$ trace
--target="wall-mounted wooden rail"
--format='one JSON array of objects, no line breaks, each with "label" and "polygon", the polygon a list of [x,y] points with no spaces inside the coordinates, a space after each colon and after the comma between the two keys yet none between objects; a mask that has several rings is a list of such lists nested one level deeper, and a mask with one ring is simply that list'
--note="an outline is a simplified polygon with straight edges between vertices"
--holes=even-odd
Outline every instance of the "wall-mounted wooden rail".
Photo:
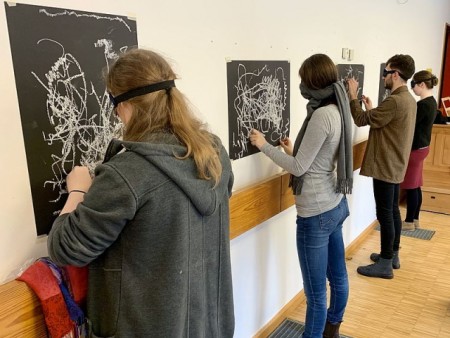
[{"label": "wall-mounted wooden rail", "polygon": [[[231,222],[230,229],[230,238],[232,239],[240,235],[276,215],[294,204],[294,197],[288,185],[289,179],[289,173],[278,174],[262,182],[234,192],[230,200],[230,218]],[[361,166],[367,144],[367,140],[353,145],[353,170],[358,170]]]},{"label": "wall-mounted wooden rail", "polygon": [[[274,216],[294,204],[294,198],[288,185],[289,174],[279,174],[262,182],[241,190],[234,193],[230,201],[230,216],[231,220],[230,231],[230,237],[234,238]],[[3,338],[9,337],[42,338],[47,338],[46,328],[42,311],[39,301],[32,291],[25,283],[16,280],[0,285],[0,335]],[[353,170],[360,168],[366,145],[366,141],[354,145],[353,150]]]},{"label": "wall-mounted wooden rail", "polygon": [[39,300],[32,290],[23,282],[14,280],[0,286],[0,337],[4,338],[8,337],[43,338],[47,338],[47,330],[41,306]]}]

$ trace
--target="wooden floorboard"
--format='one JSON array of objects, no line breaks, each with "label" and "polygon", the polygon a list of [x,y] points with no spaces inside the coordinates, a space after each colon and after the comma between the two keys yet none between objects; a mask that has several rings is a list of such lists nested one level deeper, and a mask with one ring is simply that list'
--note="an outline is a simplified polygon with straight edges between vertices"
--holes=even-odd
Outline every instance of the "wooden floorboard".
[{"label": "wooden floorboard", "polygon": [[[347,259],[347,265],[350,281],[350,292],[349,301],[341,328],[341,333],[355,338],[378,338],[382,337],[391,338],[410,337],[417,338],[450,337],[450,216],[436,213],[421,212],[421,224],[424,229],[436,230],[432,240],[424,240],[402,236],[401,240],[400,261],[402,267],[398,270],[394,270],[395,279],[389,280],[374,278],[369,278],[356,274],[356,268],[360,265],[366,265],[371,263],[369,257],[372,252],[379,252],[379,231],[374,230],[360,246],[353,251],[353,255]],[[306,305],[305,301],[285,315],[288,317],[303,322],[305,317]],[[402,209],[403,217],[406,212]]]}]

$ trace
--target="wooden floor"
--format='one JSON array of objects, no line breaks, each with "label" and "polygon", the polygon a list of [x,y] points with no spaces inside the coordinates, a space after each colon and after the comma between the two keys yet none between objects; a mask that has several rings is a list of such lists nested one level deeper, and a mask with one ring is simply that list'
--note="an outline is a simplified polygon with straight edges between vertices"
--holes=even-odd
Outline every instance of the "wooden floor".
[{"label": "wooden floor", "polygon": [[[374,230],[360,246],[354,251],[352,256],[347,258],[347,265],[350,281],[350,292],[349,301],[341,328],[341,333],[355,338],[371,337],[376,338],[384,337],[388,338],[415,337],[419,338],[450,337],[450,216],[427,212],[421,212],[421,224],[424,229],[429,229],[437,231],[431,240],[418,239],[402,236],[401,240],[400,261],[402,267],[398,270],[394,270],[394,279],[390,280],[364,277],[356,273],[357,266],[370,264],[369,256],[373,252],[379,252],[379,232]],[[305,317],[306,303],[302,304],[291,312],[287,313],[287,317],[303,322]],[[406,213],[402,210],[403,218]]]}]

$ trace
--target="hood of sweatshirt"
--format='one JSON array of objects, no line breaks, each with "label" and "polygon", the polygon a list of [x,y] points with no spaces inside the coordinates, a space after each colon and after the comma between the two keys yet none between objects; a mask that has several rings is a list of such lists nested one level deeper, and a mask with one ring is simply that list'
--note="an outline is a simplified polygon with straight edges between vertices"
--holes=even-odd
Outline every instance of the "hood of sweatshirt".
[{"label": "hood of sweatshirt", "polygon": [[117,140],[112,140],[105,155],[105,162],[109,161],[113,156],[124,151],[131,151],[141,156],[168,176],[171,180],[177,184],[180,188],[188,197],[196,208],[202,215],[207,216],[213,214],[217,209],[224,194],[231,195],[232,176],[231,169],[231,164],[226,151],[222,145],[219,138],[214,136],[214,139],[220,152],[219,155],[222,165],[222,176],[220,181],[215,188],[213,180],[205,180],[198,177],[197,169],[194,161],[192,157],[181,159],[186,152],[186,147],[182,145],[172,133],[154,133],[144,142],[133,142]]}]

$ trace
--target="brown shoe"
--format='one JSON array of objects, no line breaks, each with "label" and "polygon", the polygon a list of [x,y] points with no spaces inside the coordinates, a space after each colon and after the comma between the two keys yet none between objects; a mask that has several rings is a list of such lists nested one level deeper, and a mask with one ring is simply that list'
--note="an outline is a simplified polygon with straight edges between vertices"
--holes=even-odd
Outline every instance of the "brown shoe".
[{"label": "brown shoe", "polygon": [[403,221],[402,224],[402,229],[400,230],[405,231],[413,231],[415,230],[415,226],[413,222],[409,222]]}]

